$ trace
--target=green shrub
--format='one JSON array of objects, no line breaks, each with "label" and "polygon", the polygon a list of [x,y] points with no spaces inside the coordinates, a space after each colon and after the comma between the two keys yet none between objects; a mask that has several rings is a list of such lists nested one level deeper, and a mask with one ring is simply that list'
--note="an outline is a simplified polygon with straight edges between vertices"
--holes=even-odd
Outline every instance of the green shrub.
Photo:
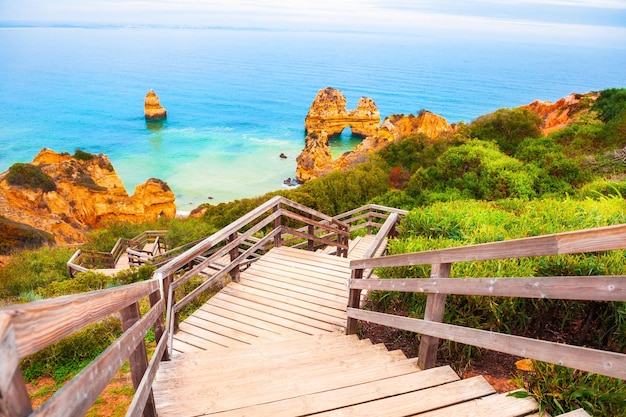
[{"label": "green shrub", "polygon": [[73,158],[78,160],[89,161],[95,158],[95,155],[81,150],[77,148],[74,153]]},{"label": "green shrub", "polygon": [[185,244],[205,238],[216,232],[218,230],[212,223],[207,222],[203,219],[189,218],[169,222],[167,229],[166,240],[169,247],[173,248],[181,246]]},{"label": "green shrub", "polygon": [[[358,165],[344,172],[336,171],[317,179],[308,182],[299,187],[299,192],[314,196],[311,207],[328,215],[337,215],[367,203],[373,198],[384,193],[389,190],[389,168],[385,163],[374,158],[369,161]],[[287,192],[285,197],[290,198]]]},{"label": "green shrub", "polygon": [[98,185],[92,178],[87,175],[83,173],[82,172],[75,181],[75,185],[81,186],[94,191],[107,191],[107,188],[103,186]]},{"label": "green shrub", "polygon": [[609,121],[605,126],[602,132],[602,135],[608,147],[615,147],[622,148],[626,146],[626,109],[624,109]]},{"label": "green shrub", "polygon": [[571,193],[574,187],[578,186],[582,180],[582,175],[578,166],[575,161],[566,157],[561,146],[556,144],[552,138],[530,138],[523,141],[518,147],[514,156],[521,161],[535,166],[538,178],[535,186],[540,196],[548,193],[555,194],[562,194]]},{"label": "green shrub", "polygon": [[[626,416],[626,381],[579,371],[564,367],[535,361],[531,370],[528,374],[520,376],[517,380],[519,386],[526,389],[528,393],[537,399],[540,405],[540,411],[555,415],[559,415],[580,408],[585,409],[590,415],[600,417],[607,417]],[[524,396],[523,393],[516,396]]]},{"label": "green shrub", "polygon": [[592,199],[597,200],[605,198],[616,198],[623,199],[626,194],[626,181],[618,181],[599,180],[586,184],[579,189],[576,194],[576,197],[580,199]]},{"label": "green shrub", "polygon": [[599,112],[599,117],[603,122],[608,123],[626,109],[626,88],[612,88],[601,91],[600,95],[592,107],[592,110]]},{"label": "green shrub", "polygon": [[473,121],[469,126],[469,130],[471,137],[483,140],[496,142],[503,152],[512,153],[516,151],[517,145],[527,138],[537,138],[542,135],[540,127],[543,123],[542,119],[537,115],[528,109],[524,108],[507,109],[500,109],[493,113],[482,116]]},{"label": "green shrub", "polygon": [[434,165],[439,155],[449,148],[459,144],[463,141],[457,137],[450,140],[433,141],[423,134],[410,136],[388,145],[377,153],[390,167],[400,167],[412,173],[419,168],[424,168]]},{"label": "green shrub", "polygon": [[53,179],[42,171],[40,167],[35,165],[20,163],[15,163],[10,167],[6,177],[7,182],[12,185],[38,190],[46,192],[56,191],[57,187]]},{"label": "green shrub", "polygon": [[470,198],[490,200],[506,198],[533,198],[536,194],[535,188],[539,173],[534,165],[526,165],[521,162],[502,153],[495,144],[487,142],[474,140],[460,146],[452,148],[441,155],[435,166],[425,169],[418,169],[409,182],[406,191],[410,196],[424,203],[433,202],[427,198],[432,193],[449,192],[456,189],[463,198]]},{"label": "green shrub", "polygon": [[73,253],[72,249],[60,247],[54,247],[50,248],[44,248],[34,251],[23,251],[13,254],[9,263],[4,267],[0,269],[0,298],[13,298],[18,297],[23,294],[26,296],[29,292],[37,292],[38,289],[46,286],[55,281],[62,281],[69,278],[66,263]]},{"label": "green shrub", "polygon": [[111,276],[91,271],[80,273],[72,279],[60,281],[54,281],[45,287],[40,288],[38,292],[43,298],[52,298],[64,295],[81,293],[90,291],[99,290],[146,280],[151,278],[153,273],[156,268],[151,265],[142,265],[142,266],[121,271],[115,275]]}]

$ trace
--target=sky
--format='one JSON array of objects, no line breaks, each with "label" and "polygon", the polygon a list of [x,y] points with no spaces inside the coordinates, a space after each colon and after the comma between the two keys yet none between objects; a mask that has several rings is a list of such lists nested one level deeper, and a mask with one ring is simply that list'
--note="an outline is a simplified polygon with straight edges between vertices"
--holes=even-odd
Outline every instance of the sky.
[{"label": "sky", "polygon": [[407,33],[431,29],[448,30],[463,30],[486,33],[530,34],[539,37],[556,33],[565,36],[596,36],[600,38],[626,41],[626,0],[415,0],[0,0],[0,24],[23,22],[44,24],[53,23],[75,24],[154,25],[255,28],[290,30],[348,30],[368,32],[391,32]]}]

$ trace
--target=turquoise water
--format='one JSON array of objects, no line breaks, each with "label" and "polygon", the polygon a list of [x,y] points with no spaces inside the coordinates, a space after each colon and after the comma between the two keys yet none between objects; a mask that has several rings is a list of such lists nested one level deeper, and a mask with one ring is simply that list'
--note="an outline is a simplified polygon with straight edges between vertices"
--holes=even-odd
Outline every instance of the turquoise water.
[{"label": "turquoise water", "polygon": [[[468,121],[499,108],[518,106],[539,99],[554,101],[570,93],[626,86],[626,47],[622,45],[578,46],[504,42],[488,40],[440,38],[354,33],[253,31],[249,30],[124,28],[110,29],[65,28],[4,28],[0,30],[0,171],[4,171],[14,162],[30,162],[41,148],[73,153],[76,148],[108,155],[130,194],[136,186],[153,176],[165,180],[176,193],[178,210],[186,211],[205,201],[214,203],[259,195],[283,187],[282,180],[295,175],[296,158],[304,144],[303,120],[318,90],[329,85],[342,90],[348,99],[348,109],[354,108],[360,96],[372,97],[383,115],[416,113],[424,108],[446,117],[449,122]],[[149,89],[155,89],[168,113],[168,120],[160,126],[147,125],[143,116],[143,98]],[[348,131],[333,143],[333,155],[340,154],[354,144]]]}]

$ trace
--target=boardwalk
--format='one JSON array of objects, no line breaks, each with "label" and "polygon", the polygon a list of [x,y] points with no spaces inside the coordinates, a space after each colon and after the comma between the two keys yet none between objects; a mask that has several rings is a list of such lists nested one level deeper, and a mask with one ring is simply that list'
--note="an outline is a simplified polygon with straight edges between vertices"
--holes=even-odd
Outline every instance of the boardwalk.
[{"label": "boardwalk", "polygon": [[[161,364],[153,389],[159,416],[298,416],[303,415],[338,416],[396,416],[415,415],[432,416],[473,415],[526,416],[538,410],[533,399],[517,399],[498,393],[481,377],[461,380],[448,366],[421,371],[413,358],[408,360],[400,350],[390,352],[383,346],[343,334],[346,321],[347,292],[344,284],[350,274],[348,259],[282,247],[275,248],[241,274],[240,282],[230,284],[180,325],[180,331],[175,335],[173,360]],[[357,245],[351,249],[358,253]]]}]

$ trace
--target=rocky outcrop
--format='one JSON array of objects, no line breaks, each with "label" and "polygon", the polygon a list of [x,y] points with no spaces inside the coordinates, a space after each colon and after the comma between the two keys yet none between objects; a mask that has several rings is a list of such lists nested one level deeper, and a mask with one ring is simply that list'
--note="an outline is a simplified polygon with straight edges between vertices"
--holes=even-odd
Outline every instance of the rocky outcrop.
[{"label": "rocky outcrop", "polygon": [[[364,159],[364,157],[383,148],[389,144],[411,135],[424,134],[433,140],[439,138],[441,133],[453,130],[444,118],[427,111],[421,111],[418,116],[391,115],[379,126],[380,114],[373,101],[365,97],[360,99],[358,107],[349,113],[345,108],[347,102],[341,91],[329,87],[320,91],[313,103],[305,120],[305,129],[307,133],[304,149],[297,158],[296,179],[302,183],[338,169],[345,169]],[[340,134],[346,127],[350,127],[354,135],[363,136],[364,140],[351,151],[344,154],[336,160],[332,159],[328,142],[329,137]]]},{"label": "rocky outcrop", "polygon": [[166,109],[161,106],[159,98],[153,90],[150,90],[147,94],[145,98],[144,107],[144,112],[146,120],[162,120],[166,118],[167,114]]},{"label": "rocky outcrop", "polygon": [[133,195],[129,196],[106,155],[93,155],[82,152],[79,158],[66,154],[59,154],[45,148],[35,158],[31,164],[40,168],[42,172],[54,181],[56,190],[45,192],[40,189],[11,185],[7,180],[8,171],[0,175],[0,215],[14,222],[24,224],[52,234],[57,243],[73,243],[82,242],[86,231],[110,221],[120,221],[136,223],[154,220],[161,216],[174,217],[176,213],[175,195],[163,181],[156,179],[150,179],[145,183],[137,186]]},{"label": "rocky outcrop", "polygon": [[364,97],[360,99],[356,109],[349,111],[346,108],[346,99],[341,91],[330,87],[319,91],[310,108],[305,120],[305,130],[307,133],[325,133],[327,137],[339,136],[346,127],[350,127],[353,135],[365,137],[375,133],[380,122],[380,113],[372,99]]},{"label": "rocky outcrop", "polygon": [[599,96],[599,93],[590,92],[585,94],[571,94],[561,99],[554,103],[546,101],[542,101],[538,100],[522,107],[530,110],[541,117],[544,121],[541,129],[545,135],[555,130],[561,129],[576,120],[580,115],[588,110]]}]

